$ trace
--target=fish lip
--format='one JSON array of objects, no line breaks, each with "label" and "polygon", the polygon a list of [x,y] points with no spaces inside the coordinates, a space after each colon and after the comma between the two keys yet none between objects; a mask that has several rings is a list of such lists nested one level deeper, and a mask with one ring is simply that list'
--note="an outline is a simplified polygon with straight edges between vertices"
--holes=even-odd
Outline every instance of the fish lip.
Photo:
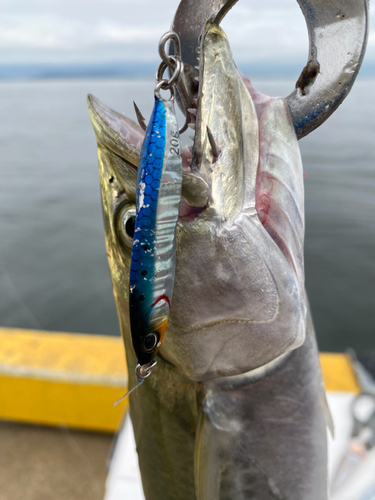
[{"label": "fish lip", "polygon": [[98,143],[109,149],[117,156],[136,170],[138,167],[138,163],[140,147],[140,141],[143,141],[144,133],[138,124],[101,103],[95,96],[89,94],[87,97],[87,105]]}]

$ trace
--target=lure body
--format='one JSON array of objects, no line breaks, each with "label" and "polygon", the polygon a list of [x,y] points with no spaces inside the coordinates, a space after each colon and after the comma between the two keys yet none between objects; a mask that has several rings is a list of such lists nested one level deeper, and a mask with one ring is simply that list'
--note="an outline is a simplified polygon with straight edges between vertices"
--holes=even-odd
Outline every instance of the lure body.
[{"label": "lure body", "polygon": [[140,366],[150,363],[161,346],[167,325],[174,284],[176,244],[176,226],[178,218],[182,181],[182,159],[179,133],[172,100],[164,100],[155,93],[155,104],[142,147],[138,171],[136,216],[130,275],[129,294],[130,318],[132,342]]}]

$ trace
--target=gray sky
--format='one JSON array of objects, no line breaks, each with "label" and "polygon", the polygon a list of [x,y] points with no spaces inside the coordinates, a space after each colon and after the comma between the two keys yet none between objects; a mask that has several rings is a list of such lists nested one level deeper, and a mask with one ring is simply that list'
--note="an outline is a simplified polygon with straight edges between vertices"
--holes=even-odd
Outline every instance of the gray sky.
[{"label": "gray sky", "polygon": [[[174,0],[0,0],[2,15],[0,21],[0,63],[62,63],[81,62],[98,63],[116,61],[158,61],[157,44],[161,35],[169,29],[174,13],[179,2]],[[278,60],[304,65],[307,59],[308,42],[305,21],[296,0],[241,0],[232,10],[222,24],[229,38],[236,60],[240,63]],[[375,31],[370,34],[366,59],[375,62]],[[370,11],[372,20],[375,20],[375,6]]]}]

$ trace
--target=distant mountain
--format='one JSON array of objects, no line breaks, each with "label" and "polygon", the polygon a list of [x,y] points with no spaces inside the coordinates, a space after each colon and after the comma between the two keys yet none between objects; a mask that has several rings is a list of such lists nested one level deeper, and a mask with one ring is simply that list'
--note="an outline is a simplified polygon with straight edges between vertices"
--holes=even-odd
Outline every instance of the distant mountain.
[{"label": "distant mountain", "polygon": [[[113,63],[78,64],[0,64],[0,79],[22,80],[37,79],[67,79],[90,78],[153,78],[155,71],[156,64],[152,63],[112,62]],[[289,78],[297,79],[302,69],[299,65],[280,63],[275,63],[273,60],[261,63],[240,63],[238,66],[243,73],[252,78],[263,78],[267,79],[272,78],[278,79]],[[375,77],[375,63],[365,61],[360,72],[360,77]]]}]

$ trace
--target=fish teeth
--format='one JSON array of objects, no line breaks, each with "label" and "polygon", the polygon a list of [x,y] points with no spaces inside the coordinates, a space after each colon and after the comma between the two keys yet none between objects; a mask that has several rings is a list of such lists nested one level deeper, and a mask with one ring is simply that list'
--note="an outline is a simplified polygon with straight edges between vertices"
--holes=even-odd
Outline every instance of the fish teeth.
[{"label": "fish teeth", "polygon": [[219,154],[219,150],[217,146],[216,142],[212,133],[209,127],[208,126],[206,127],[207,131],[208,137],[212,150],[213,155],[217,157]]},{"label": "fish teeth", "polygon": [[133,103],[137,119],[139,124],[143,131],[146,131],[147,127],[145,121],[145,119],[139,109],[135,102],[133,100]]},{"label": "fish teeth", "polygon": [[191,114],[195,116],[197,116],[197,109],[195,108],[188,108],[187,111]]},{"label": "fish teeth", "polygon": [[196,106],[197,106],[198,102],[197,104],[197,99],[195,98],[193,99],[192,100],[192,104]]},{"label": "fish teeth", "polygon": [[142,140],[139,140],[136,145],[136,149],[141,150],[142,146]]},{"label": "fish teeth", "polygon": [[189,136],[189,137],[193,142],[195,140],[195,136],[193,135],[194,136]]},{"label": "fish teeth", "polygon": [[199,70],[200,68],[199,64],[198,66],[194,66],[195,69]]},{"label": "fish teeth", "polygon": [[196,124],[194,123],[190,123],[189,122],[188,127],[194,130],[196,129]]},{"label": "fish teeth", "polygon": [[198,83],[199,81],[199,77],[194,77],[194,81],[195,79]]}]

